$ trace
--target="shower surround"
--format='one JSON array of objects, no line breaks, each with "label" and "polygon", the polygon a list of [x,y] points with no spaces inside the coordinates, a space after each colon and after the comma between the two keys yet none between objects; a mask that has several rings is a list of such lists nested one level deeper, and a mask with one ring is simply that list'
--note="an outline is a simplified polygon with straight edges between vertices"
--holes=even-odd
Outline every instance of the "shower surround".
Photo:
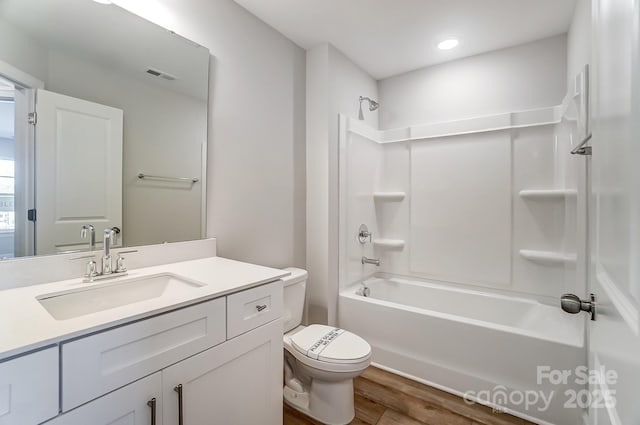
[{"label": "shower surround", "polygon": [[[582,73],[575,80],[577,90],[560,106],[382,131],[341,115],[340,120],[340,226],[338,324],[365,337],[373,345],[373,359],[378,365],[429,384],[542,423],[578,424],[582,411],[565,408],[565,390],[578,391],[585,387],[571,383],[564,387],[538,384],[537,367],[565,370],[585,363],[583,317],[563,315],[558,305],[562,292],[584,293],[586,201],[584,161],[568,154],[583,137],[586,108]],[[547,408],[494,397],[496,388],[509,392],[533,390],[556,394]],[[364,223],[372,234],[371,241],[360,242],[357,232]],[[380,266],[362,265],[362,257],[380,259]],[[369,298],[357,294],[363,282],[371,289]]]}]

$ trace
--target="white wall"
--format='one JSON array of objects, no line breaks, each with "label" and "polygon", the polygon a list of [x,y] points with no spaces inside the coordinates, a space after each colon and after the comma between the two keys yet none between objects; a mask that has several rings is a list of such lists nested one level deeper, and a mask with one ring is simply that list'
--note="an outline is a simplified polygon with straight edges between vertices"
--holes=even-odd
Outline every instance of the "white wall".
[{"label": "white wall", "polygon": [[566,90],[566,54],[567,38],[565,34],[555,37],[429,67],[379,81],[380,105],[380,129],[386,129],[404,127],[417,124],[455,120],[478,116],[545,107],[560,104]]},{"label": "white wall", "polygon": [[210,49],[213,59],[210,79],[207,214],[207,234],[217,238],[220,256],[277,267],[305,265],[305,173],[304,169],[305,147],[305,56],[303,50],[231,0],[159,0],[155,2],[120,1],[124,6]]},{"label": "white wall", "polygon": [[[336,319],[338,280],[338,134],[339,113],[354,117],[358,116],[359,96],[367,96],[377,100],[378,96],[376,81],[331,45],[323,44],[307,51],[307,235],[307,268],[309,272],[309,278],[307,290],[307,318],[310,323],[334,323]],[[365,121],[370,125],[377,128],[378,122],[377,112],[365,110]]]},{"label": "white wall", "polygon": [[32,38],[25,34],[3,18],[0,18],[0,60],[4,61],[21,70],[28,73],[42,81],[46,81],[48,62],[47,50]]},{"label": "white wall", "polygon": [[569,84],[577,74],[581,71],[585,64],[591,63],[591,0],[578,0],[575,9],[573,18],[567,39],[567,80]]},{"label": "white wall", "polygon": [[328,45],[321,45],[306,52],[306,174],[307,178],[306,207],[306,252],[307,256],[306,267],[309,274],[306,295],[306,316],[309,323],[326,322],[328,317],[327,284],[329,277],[329,233],[328,229],[329,213],[328,202],[329,194],[329,134],[328,111],[330,95],[328,88],[329,70]]}]

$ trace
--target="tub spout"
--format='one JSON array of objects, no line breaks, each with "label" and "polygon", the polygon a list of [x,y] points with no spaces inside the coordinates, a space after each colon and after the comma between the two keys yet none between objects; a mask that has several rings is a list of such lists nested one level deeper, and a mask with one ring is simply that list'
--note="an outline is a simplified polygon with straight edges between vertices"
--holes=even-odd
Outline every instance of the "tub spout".
[{"label": "tub spout", "polygon": [[365,264],[372,264],[378,266],[380,266],[380,260],[378,259],[374,259],[363,256],[361,261],[362,261],[363,266]]}]

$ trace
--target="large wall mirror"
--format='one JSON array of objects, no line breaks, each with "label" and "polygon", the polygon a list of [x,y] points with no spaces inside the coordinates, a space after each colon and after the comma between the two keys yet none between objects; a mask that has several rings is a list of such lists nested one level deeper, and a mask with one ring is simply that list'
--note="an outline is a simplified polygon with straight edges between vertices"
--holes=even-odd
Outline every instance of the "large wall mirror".
[{"label": "large wall mirror", "polygon": [[50,254],[89,249],[90,232],[82,238],[82,226],[95,229],[96,249],[100,248],[104,228],[120,228],[120,245],[131,246],[198,239],[205,235],[205,195],[209,53],[207,49],[143,19],[117,6],[89,0],[0,0],[0,258]]}]

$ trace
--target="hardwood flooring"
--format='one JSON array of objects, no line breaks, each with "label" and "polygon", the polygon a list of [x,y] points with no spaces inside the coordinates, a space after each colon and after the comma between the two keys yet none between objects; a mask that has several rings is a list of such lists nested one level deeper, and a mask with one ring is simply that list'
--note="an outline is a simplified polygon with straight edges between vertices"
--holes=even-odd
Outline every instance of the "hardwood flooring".
[{"label": "hardwood flooring", "polygon": [[[462,398],[382,370],[374,367],[369,367],[362,375],[354,380],[356,416],[351,425],[533,425],[532,423],[507,414],[493,412],[492,409],[478,404],[468,405]],[[323,425],[284,404],[284,425]]]}]

